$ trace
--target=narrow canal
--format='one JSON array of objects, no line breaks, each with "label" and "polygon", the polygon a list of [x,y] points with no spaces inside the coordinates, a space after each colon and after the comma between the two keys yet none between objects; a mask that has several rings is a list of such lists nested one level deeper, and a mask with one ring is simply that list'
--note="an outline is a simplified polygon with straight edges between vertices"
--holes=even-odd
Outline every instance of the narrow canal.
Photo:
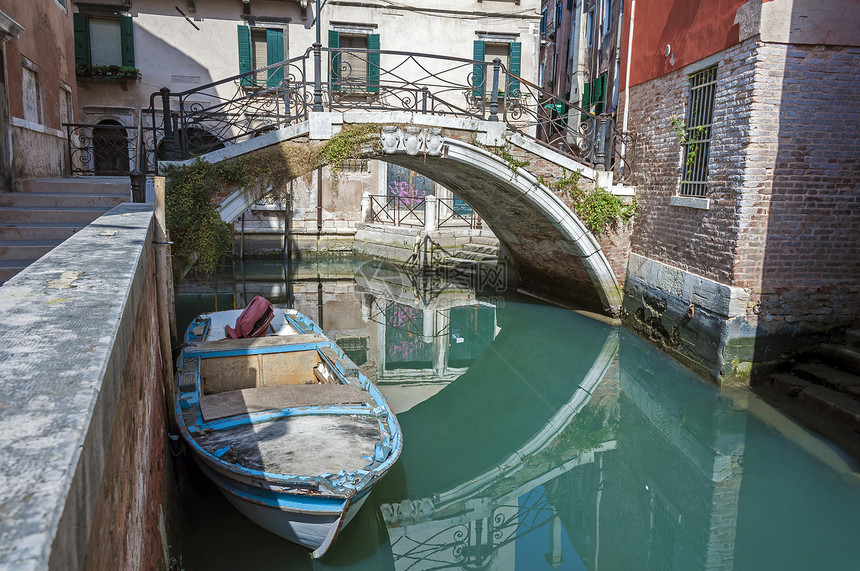
[{"label": "narrow canal", "polygon": [[404,454],[323,560],[312,560],[308,552],[257,527],[234,510],[185,455],[176,456],[181,502],[179,543],[174,547],[175,569],[532,569],[681,570],[712,569],[857,569],[860,556],[860,480],[844,477],[760,419],[746,394],[723,394],[626,330],[520,296],[476,291],[441,280],[428,280],[379,264],[348,260],[292,264],[247,262],[207,283],[184,283],[177,292],[177,320],[182,329],[196,313],[242,306],[259,294],[279,305],[294,307],[317,321],[380,387],[397,414],[404,433]]}]

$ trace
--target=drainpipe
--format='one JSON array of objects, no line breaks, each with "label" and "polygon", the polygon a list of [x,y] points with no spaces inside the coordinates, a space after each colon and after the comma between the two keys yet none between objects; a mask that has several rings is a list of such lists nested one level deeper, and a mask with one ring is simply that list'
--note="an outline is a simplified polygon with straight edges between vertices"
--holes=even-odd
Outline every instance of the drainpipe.
[{"label": "drainpipe", "polygon": [[[627,132],[628,124],[629,100],[629,82],[631,63],[632,48],[634,24],[636,0],[632,0],[631,6],[630,25],[628,40],[628,48],[626,61],[625,82],[625,92],[624,115],[622,125],[622,132]],[[625,154],[625,144],[622,140],[621,152],[622,158]]]}]

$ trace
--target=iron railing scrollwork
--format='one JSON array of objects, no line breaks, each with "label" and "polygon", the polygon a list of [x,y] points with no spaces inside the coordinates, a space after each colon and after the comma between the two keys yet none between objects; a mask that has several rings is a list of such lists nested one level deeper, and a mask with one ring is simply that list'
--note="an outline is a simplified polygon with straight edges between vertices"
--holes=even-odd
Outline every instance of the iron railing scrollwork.
[{"label": "iron railing scrollwork", "polygon": [[[623,173],[627,181],[633,172],[632,143],[629,135],[619,132],[611,115],[598,115],[553,95],[542,88],[510,72],[500,60],[489,62],[453,57],[398,51],[314,46],[301,55],[279,63],[180,92],[165,90],[153,94],[146,113],[145,160],[148,172],[154,170],[159,159],[176,160],[185,159],[305,120],[316,104],[323,111],[399,111],[504,122],[510,130],[595,168]],[[312,55],[318,52],[328,63],[328,77],[317,78],[318,92],[308,72]]]},{"label": "iron railing scrollwork", "polygon": [[68,157],[71,175],[80,176],[127,176],[138,167],[139,132],[138,127],[109,123],[90,124],[70,123],[62,123],[66,131]]}]

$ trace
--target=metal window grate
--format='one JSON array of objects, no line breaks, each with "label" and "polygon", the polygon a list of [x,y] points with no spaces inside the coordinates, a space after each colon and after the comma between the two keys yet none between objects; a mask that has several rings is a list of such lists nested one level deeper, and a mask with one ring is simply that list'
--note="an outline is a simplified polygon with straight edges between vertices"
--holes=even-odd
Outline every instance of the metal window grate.
[{"label": "metal window grate", "polygon": [[683,145],[683,157],[680,195],[700,197],[706,195],[708,174],[708,163],[713,121],[717,66],[713,66],[689,75],[690,95],[686,126],[686,139]]}]

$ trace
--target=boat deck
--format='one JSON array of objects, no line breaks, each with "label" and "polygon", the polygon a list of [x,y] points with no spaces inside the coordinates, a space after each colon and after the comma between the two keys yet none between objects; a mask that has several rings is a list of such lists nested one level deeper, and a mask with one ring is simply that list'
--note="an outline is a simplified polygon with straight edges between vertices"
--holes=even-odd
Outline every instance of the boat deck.
[{"label": "boat deck", "polygon": [[224,430],[217,430],[205,435],[194,435],[195,440],[207,451],[214,454],[228,445],[231,450],[221,459],[233,461],[246,468],[273,473],[300,476],[316,476],[321,474],[362,469],[371,464],[375,445],[381,437],[378,421],[374,417],[345,415],[310,415],[283,418],[272,421],[241,426]]}]

